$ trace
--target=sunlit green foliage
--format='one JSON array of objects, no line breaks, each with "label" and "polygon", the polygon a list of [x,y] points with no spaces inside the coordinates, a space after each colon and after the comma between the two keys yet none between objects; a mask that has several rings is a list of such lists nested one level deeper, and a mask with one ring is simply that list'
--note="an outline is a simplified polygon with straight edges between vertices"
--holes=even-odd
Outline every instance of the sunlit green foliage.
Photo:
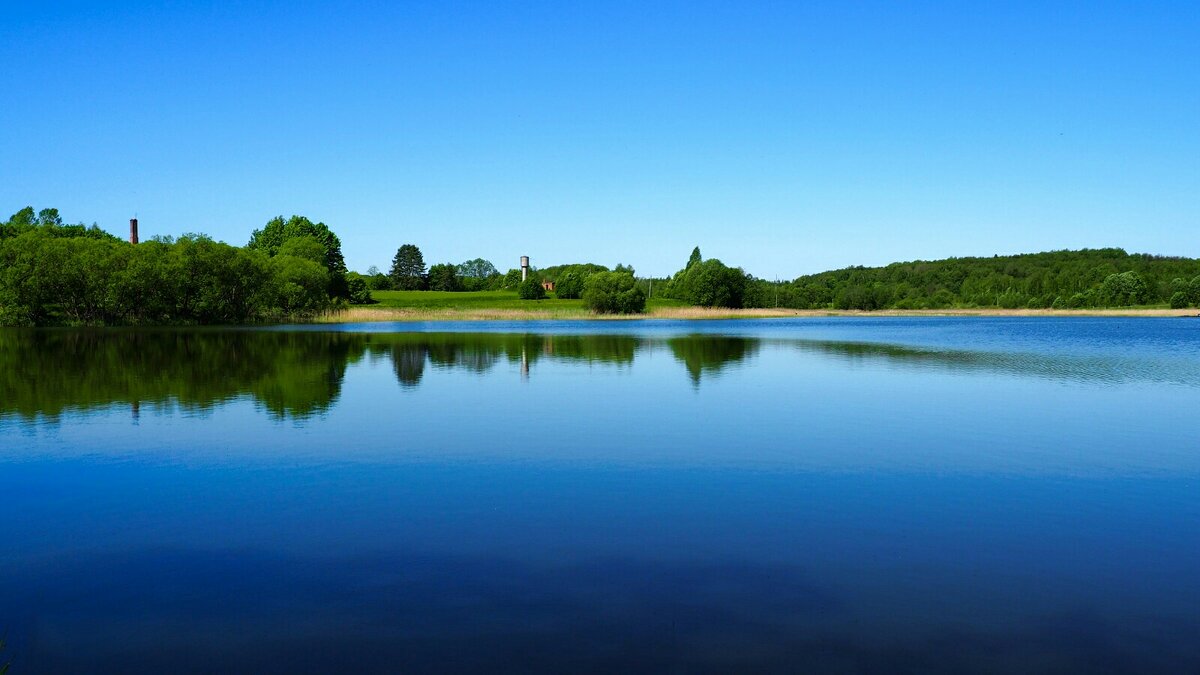
[{"label": "sunlit green foliage", "polygon": [[529,276],[526,280],[520,283],[517,288],[518,296],[523,300],[541,300],[545,299],[547,295],[546,291],[540,282],[533,276]]},{"label": "sunlit green foliage", "polygon": [[481,258],[477,258],[458,264],[455,269],[459,284],[459,290],[468,291],[493,290],[501,288],[503,284],[503,277],[491,262]]},{"label": "sunlit green foliage", "polygon": [[355,272],[350,272],[347,277],[348,301],[352,304],[360,305],[371,304],[375,302],[371,295],[370,279]]},{"label": "sunlit green foliage", "polygon": [[555,296],[562,299],[581,299],[587,277],[581,273],[572,271],[559,274],[555,284]]},{"label": "sunlit green foliage", "polygon": [[954,258],[943,260],[899,263],[877,268],[854,267],[804,276],[776,287],[764,281],[754,282],[767,288],[760,299],[773,300],[772,291],[778,294],[780,306],[798,308],[885,309],[935,309],[954,307],[1057,308],[1061,309],[1183,303],[1183,307],[1200,305],[1200,291],[1193,295],[1188,280],[1200,279],[1200,260],[1127,253],[1120,249],[1089,249],[984,258]]},{"label": "sunlit green foliage", "polygon": [[418,247],[412,244],[403,244],[396,252],[389,275],[391,279],[393,288],[397,290],[423,290],[426,286],[426,268],[423,255]]},{"label": "sunlit green foliage", "polygon": [[38,231],[47,236],[61,238],[73,238],[80,237],[113,241],[122,241],[121,239],[101,229],[96,225],[86,226],[82,224],[64,225],[58,209],[52,208],[43,209],[35,213],[33,207],[27,206],[12,215],[7,222],[0,222],[0,240],[13,237],[32,231]]},{"label": "sunlit green foliage", "polygon": [[198,235],[154,239],[135,245],[88,228],[53,224],[61,218],[45,209],[40,216],[29,216],[33,209],[25,209],[3,226],[6,232],[18,234],[0,239],[0,325],[38,325],[217,324],[238,323],[317,311],[329,305],[330,274],[323,262],[327,253],[317,239],[306,235],[286,239],[271,258],[261,249],[239,248]]},{"label": "sunlit green foliage", "polygon": [[631,314],[645,312],[646,294],[638,287],[632,275],[620,272],[596,272],[587,278],[582,295],[585,306],[595,312],[609,314]]},{"label": "sunlit green foliage", "polygon": [[[341,250],[340,239],[323,223],[314,223],[304,216],[294,215],[286,220],[281,216],[274,218],[261,229],[253,232],[247,248],[262,251],[271,257],[278,255],[291,255],[313,260],[323,265],[327,271],[328,292],[331,297],[345,298],[349,295],[346,283],[347,270]],[[315,242],[320,251],[315,250],[311,242]],[[305,240],[302,244],[296,240]]]},{"label": "sunlit green foliage", "polygon": [[455,265],[447,263],[433,265],[429,268],[428,277],[428,289],[432,291],[442,291],[453,292],[463,290],[461,282],[457,274],[457,270]]},{"label": "sunlit green foliage", "polygon": [[746,298],[748,282],[747,276],[741,269],[728,267],[716,258],[698,261],[689,261],[688,267],[676,274],[671,283],[669,291],[672,296],[697,306],[738,308],[743,306]]}]

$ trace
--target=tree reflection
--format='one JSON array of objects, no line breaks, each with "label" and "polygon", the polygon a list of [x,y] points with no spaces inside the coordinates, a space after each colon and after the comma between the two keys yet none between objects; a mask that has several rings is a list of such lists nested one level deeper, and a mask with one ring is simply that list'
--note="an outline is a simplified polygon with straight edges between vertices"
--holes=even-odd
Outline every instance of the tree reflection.
[{"label": "tree reflection", "polygon": [[703,375],[713,376],[718,374],[728,365],[742,361],[758,352],[760,341],[752,338],[721,336],[694,335],[668,339],[667,344],[676,358],[683,363],[694,385],[698,387]]},{"label": "tree reflection", "polygon": [[191,411],[208,411],[218,404],[247,395],[275,417],[304,418],[327,410],[338,398],[347,366],[363,356],[366,336],[344,333],[190,329],[185,330],[0,330],[0,413],[57,418],[67,411],[92,409],[124,403],[136,414],[142,406],[161,407],[176,405]]},{"label": "tree reflection", "polygon": [[301,419],[328,411],[339,397],[347,367],[367,355],[390,358],[398,384],[405,390],[417,389],[430,372],[451,371],[483,375],[506,363],[522,374],[536,377],[537,365],[543,361],[630,367],[639,353],[667,346],[685,366],[693,383],[755,353],[759,341],[745,338],[695,336],[656,340],[627,335],[589,335],[422,333],[372,333],[227,329],[29,330],[0,330],[0,414],[56,418],[70,411],[84,411],[125,404],[135,418],[143,411],[176,407],[202,412],[244,396],[275,418]]},{"label": "tree reflection", "polygon": [[583,336],[519,334],[411,333],[407,334],[377,334],[371,336],[371,351],[390,353],[399,384],[406,389],[418,386],[424,376],[427,363],[440,370],[450,370],[481,374],[487,373],[503,362],[519,364],[522,374],[528,374],[532,365],[540,360],[593,362],[609,364],[628,364],[632,362],[641,342],[633,336],[591,335]]}]

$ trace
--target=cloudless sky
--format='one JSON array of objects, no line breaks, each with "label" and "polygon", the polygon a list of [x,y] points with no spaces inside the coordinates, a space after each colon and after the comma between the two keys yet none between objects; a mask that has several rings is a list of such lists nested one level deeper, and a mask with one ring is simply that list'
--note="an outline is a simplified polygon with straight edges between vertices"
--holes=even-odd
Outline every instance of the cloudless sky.
[{"label": "cloudless sky", "polygon": [[486,257],[505,270],[527,253],[537,266],[584,261],[633,264],[640,274],[667,275],[683,265],[692,247],[767,279],[857,264],[1103,246],[1200,257],[1200,2],[766,3],[733,2],[247,3],[217,2],[0,2],[0,219],[26,205],[58,207],[68,222],[94,222],[124,237],[129,216],[138,215],[143,237],[197,231],[239,245],[274,215],[302,214],[329,224],[340,237],[351,269],[386,268],[400,243],[417,243],[428,263]]}]

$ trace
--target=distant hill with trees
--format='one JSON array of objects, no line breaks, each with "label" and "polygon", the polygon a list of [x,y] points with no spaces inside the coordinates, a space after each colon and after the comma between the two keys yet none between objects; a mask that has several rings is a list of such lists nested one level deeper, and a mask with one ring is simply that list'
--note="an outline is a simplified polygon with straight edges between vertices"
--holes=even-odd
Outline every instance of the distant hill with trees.
[{"label": "distant hill with trees", "polygon": [[[969,257],[895,263],[881,267],[852,267],[800,277],[778,289],[780,307],[876,310],[881,309],[937,309],[955,307],[1046,308],[1087,308],[1169,304],[1175,307],[1191,307],[1200,304],[1200,259],[1134,254],[1118,248],[1103,248],[988,257]],[[761,296],[768,290],[760,281],[756,302],[773,306],[775,299]]]}]

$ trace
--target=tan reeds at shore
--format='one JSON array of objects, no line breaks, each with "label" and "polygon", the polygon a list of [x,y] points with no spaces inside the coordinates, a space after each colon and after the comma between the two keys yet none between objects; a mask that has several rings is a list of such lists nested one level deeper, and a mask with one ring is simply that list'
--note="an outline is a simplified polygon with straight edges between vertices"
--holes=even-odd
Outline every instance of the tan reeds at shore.
[{"label": "tan reeds at shore", "polygon": [[695,307],[675,307],[655,308],[643,315],[601,315],[578,309],[431,309],[363,306],[330,311],[315,318],[315,323],[344,323],[390,321],[470,321],[611,320],[662,319],[697,320],[751,318],[821,317],[843,316],[876,317],[960,316],[965,317],[1173,317],[1196,316],[1196,310],[1170,309],[1087,309],[1079,310],[1011,309],[882,310],[878,311],[806,310],[763,308],[738,309]]}]

